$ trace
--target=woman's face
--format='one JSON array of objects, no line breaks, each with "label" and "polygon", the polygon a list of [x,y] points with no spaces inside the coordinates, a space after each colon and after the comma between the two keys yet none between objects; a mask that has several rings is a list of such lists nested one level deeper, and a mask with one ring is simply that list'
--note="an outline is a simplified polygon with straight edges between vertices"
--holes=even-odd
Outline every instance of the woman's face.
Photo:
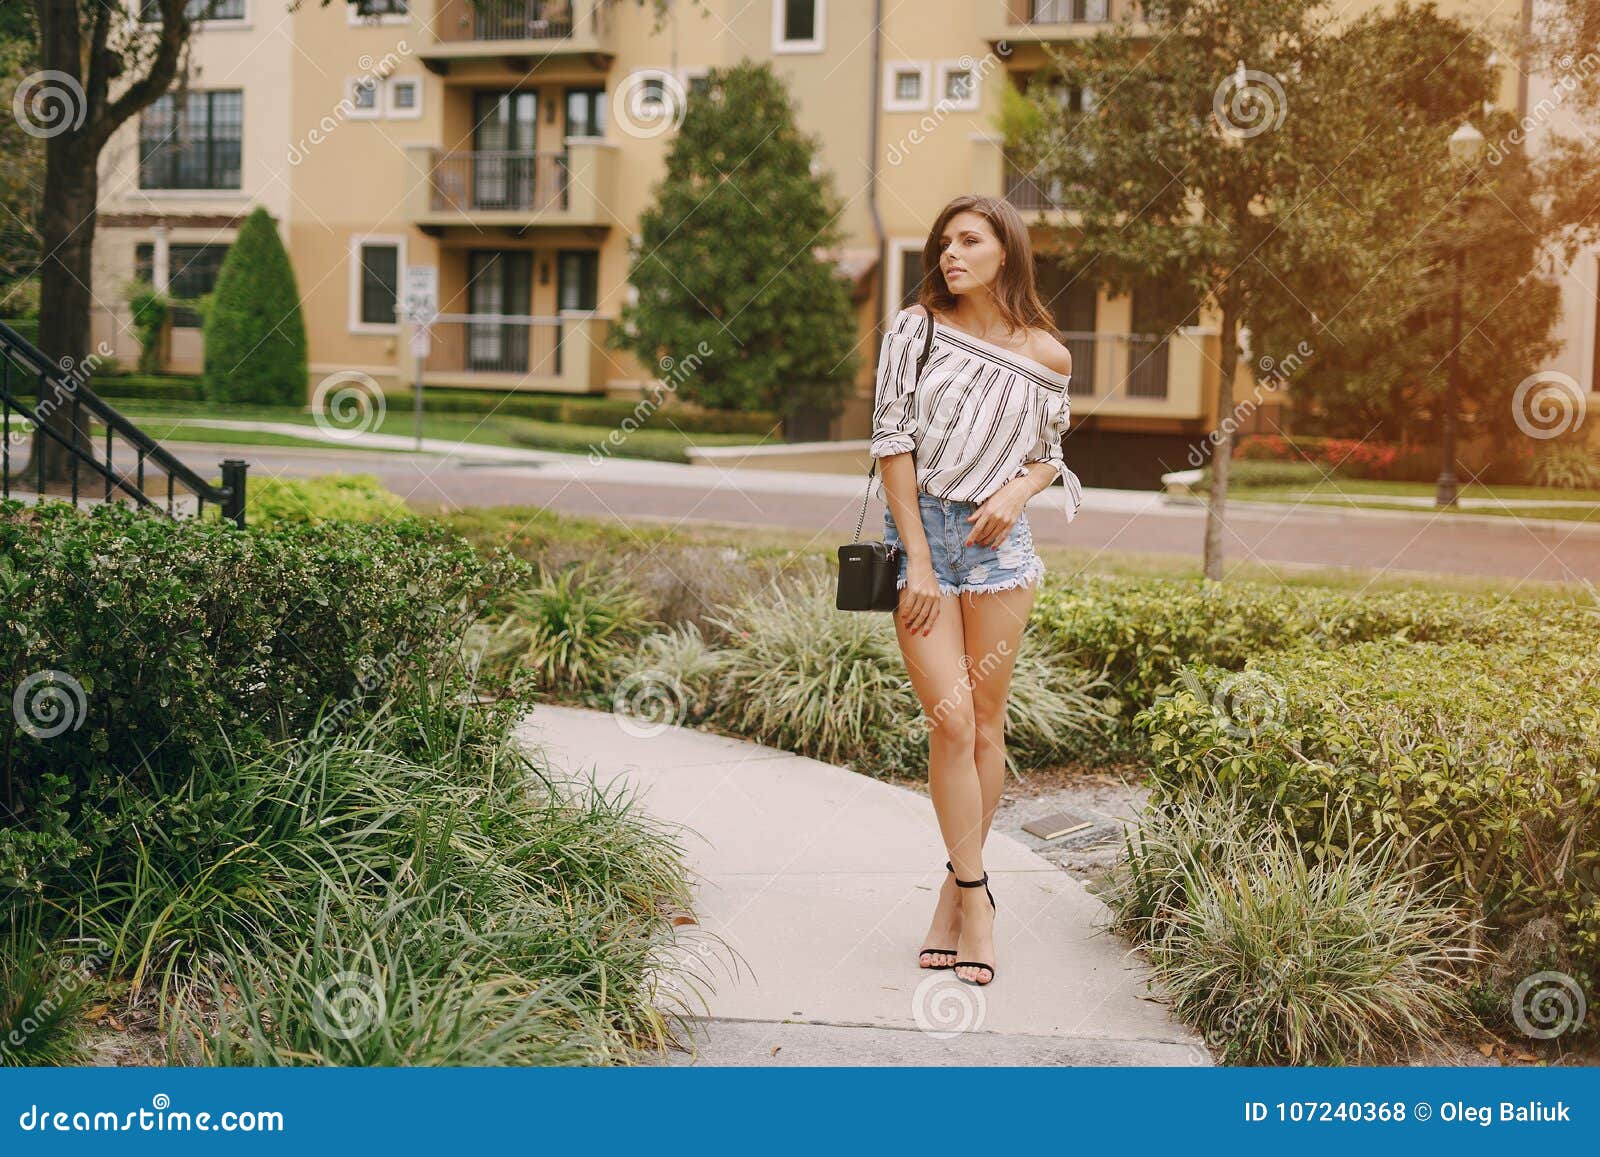
[{"label": "woman's face", "polygon": [[978,213],[968,210],[950,217],[941,236],[940,266],[947,285],[954,295],[970,294],[993,282],[998,274],[1004,255],[1003,246],[986,219]]}]

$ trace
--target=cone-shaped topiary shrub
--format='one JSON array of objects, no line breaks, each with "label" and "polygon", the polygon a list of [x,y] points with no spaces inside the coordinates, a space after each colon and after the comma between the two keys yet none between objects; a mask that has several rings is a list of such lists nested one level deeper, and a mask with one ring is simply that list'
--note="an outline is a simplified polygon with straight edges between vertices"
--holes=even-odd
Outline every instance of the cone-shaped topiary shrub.
[{"label": "cone-shaped topiary shrub", "polygon": [[271,214],[259,206],[246,218],[223,263],[205,322],[204,386],[207,399],[232,402],[299,405],[305,402],[307,379],[307,343],[293,269]]}]

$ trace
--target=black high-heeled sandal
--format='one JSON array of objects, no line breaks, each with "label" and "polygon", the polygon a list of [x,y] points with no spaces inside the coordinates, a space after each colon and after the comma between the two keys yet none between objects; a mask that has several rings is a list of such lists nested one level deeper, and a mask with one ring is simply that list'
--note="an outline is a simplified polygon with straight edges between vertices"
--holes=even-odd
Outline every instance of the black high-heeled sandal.
[{"label": "black high-heeled sandal", "polygon": [[[957,949],[924,948],[918,952],[918,966],[927,970],[949,970],[954,968],[954,964],[938,964],[922,965],[922,957],[931,954],[938,954],[956,956]],[[946,866],[948,872],[953,872],[953,867],[948,860]]]},{"label": "black high-heeled sandal", "polygon": [[[992,964],[984,961],[958,960],[951,967],[957,969],[964,966],[985,969],[989,974],[988,979],[982,981],[969,979],[958,975],[956,979],[973,986],[982,987],[992,983],[996,975],[996,970]],[[997,909],[991,892],[988,888],[988,875],[986,871],[980,880],[965,881],[957,878],[955,882],[959,888],[984,886],[993,910]]]}]

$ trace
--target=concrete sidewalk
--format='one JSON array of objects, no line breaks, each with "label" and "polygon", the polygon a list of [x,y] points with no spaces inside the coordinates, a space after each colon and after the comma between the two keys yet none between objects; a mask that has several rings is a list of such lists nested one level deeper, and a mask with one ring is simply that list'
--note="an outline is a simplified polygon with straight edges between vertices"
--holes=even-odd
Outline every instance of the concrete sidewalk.
[{"label": "concrete sidewalk", "polygon": [[744,741],[579,709],[542,705],[523,723],[520,735],[554,767],[605,786],[623,780],[648,815],[676,832],[692,869],[698,925],[682,925],[674,957],[701,979],[684,998],[693,1017],[696,1057],[677,1054],[659,1063],[714,1065],[1209,1065],[1212,1057],[1196,1035],[1170,1017],[1144,963],[1102,927],[1107,910],[1081,884],[1002,832],[992,831],[984,853],[996,904],[997,979],[985,988],[963,984],[949,971],[922,971],[915,962],[946,860],[928,798],[835,766]]}]

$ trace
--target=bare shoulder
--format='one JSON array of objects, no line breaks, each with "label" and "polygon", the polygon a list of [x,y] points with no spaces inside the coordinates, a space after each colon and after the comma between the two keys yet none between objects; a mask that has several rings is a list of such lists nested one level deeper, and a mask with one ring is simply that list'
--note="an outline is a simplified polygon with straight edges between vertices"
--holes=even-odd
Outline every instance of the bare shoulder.
[{"label": "bare shoulder", "polygon": [[1042,329],[1029,329],[1028,355],[1048,368],[1064,375],[1070,375],[1072,366],[1071,352],[1053,335]]}]

